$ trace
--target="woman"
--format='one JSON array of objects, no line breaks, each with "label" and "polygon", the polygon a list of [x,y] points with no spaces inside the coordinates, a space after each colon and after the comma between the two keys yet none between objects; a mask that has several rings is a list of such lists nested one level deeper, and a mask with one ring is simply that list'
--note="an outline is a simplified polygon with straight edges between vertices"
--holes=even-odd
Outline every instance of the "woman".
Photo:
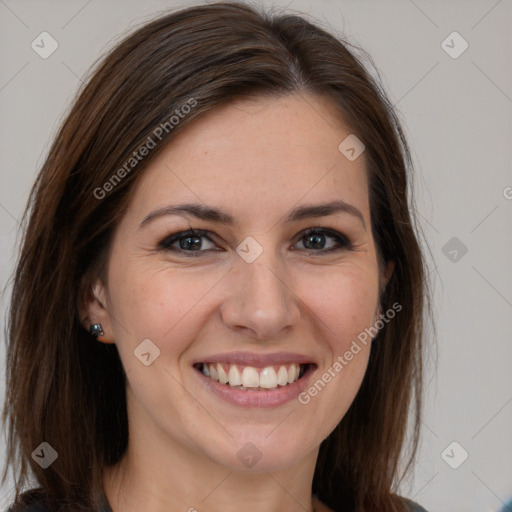
[{"label": "woman", "polygon": [[[18,465],[16,502],[10,510],[161,511],[165,510],[384,511],[424,510],[394,493],[401,471],[412,464],[418,438],[421,398],[422,311],[426,295],[422,256],[414,231],[407,197],[410,160],[402,130],[386,97],[345,44],[301,17],[263,14],[241,3],[219,3],[186,9],[154,20],[128,37],[108,54],[83,89],[57,136],[30,196],[26,231],[15,276],[9,321],[8,392],[4,416],[9,428],[9,465]],[[400,461],[410,405],[416,405],[409,459]],[[30,467],[40,487],[20,495]]]}]

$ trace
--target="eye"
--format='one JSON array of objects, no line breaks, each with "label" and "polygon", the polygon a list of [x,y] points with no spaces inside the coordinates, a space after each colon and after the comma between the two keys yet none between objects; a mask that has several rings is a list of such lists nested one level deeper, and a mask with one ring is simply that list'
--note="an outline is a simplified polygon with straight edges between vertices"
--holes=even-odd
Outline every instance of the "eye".
[{"label": "eye", "polygon": [[[188,256],[193,256],[200,252],[215,251],[219,250],[209,236],[209,232],[191,228],[190,230],[172,234],[163,239],[157,246],[161,249],[168,250],[182,253]],[[304,247],[298,249],[318,253],[325,253],[343,250],[351,250],[353,246],[346,236],[336,231],[323,228],[311,228],[301,233],[299,241],[303,243]],[[326,239],[332,239],[331,245],[326,247]],[[205,246],[204,240],[207,240],[206,245],[211,244],[211,247]]]},{"label": "eye", "polygon": [[[206,239],[210,244],[214,245],[210,238],[207,235],[207,231],[192,229],[190,230],[173,234],[167,237],[159,243],[158,248],[181,252],[186,252],[193,253],[208,250],[217,250],[212,247],[204,247],[203,239]],[[178,242],[178,248],[173,246]]]},{"label": "eye", "polygon": [[[323,253],[336,251],[344,249],[349,250],[353,248],[352,244],[347,237],[338,232],[322,228],[311,228],[303,232],[299,242],[303,242],[304,250]],[[330,238],[333,239],[334,243],[331,242],[330,246],[326,248],[326,239]]]}]

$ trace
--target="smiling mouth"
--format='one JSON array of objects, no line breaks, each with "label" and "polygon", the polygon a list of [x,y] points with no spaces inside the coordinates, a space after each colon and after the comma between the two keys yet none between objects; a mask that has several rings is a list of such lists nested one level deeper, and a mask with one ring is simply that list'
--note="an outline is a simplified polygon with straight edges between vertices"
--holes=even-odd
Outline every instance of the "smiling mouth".
[{"label": "smiling mouth", "polygon": [[267,366],[262,368],[225,363],[198,363],[193,366],[205,376],[213,380],[232,388],[247,391],[269,391],[286,387],[302,378],[311,365],[294,363],[271,366]]}]

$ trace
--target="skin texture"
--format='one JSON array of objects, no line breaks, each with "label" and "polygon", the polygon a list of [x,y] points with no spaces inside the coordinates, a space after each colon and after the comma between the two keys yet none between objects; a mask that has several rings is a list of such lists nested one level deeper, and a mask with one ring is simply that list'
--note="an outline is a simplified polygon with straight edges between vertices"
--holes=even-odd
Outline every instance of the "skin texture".
[{"label": "skin texture", "polygon": [[[102,338],[115,342],[128,378],[127,395],[130,439],[126,456],[105,474],[105,490],[114,512],[183,510],[234,511],[312,511],[311,485],[319,446],[346,413],[359,388],[367,366],[370,342],[305,406],[295,399],[274,408],[237,406],[220,399],[209,390],[191,362],[224,352],[245,351],[260,354],[291,352],[307,355],[318,365],[309,379],[309,387],[324,373],[378,314],[378,293],[389,276],[380,271],[371,228],[364,154],[351,163],[337,147],[352,132],[333,116],[334,109],[325,98],[295,94],[276,98],[259,98],[238,101],[211,112],[187,126],[151,164],[137,184],[128,209],[115,234],[109,260],[107,283],[95,282],[95,299],[86,304],[86,326],[100,321],[106,334]],[[237,223],[230,226],[186,216],[165,215],[139,228],[144,217],[157,208],[187,202],[202,203],[227,210]],[[283,218],[296,206],[341,200],[359,209],[365,222],[345,212],[286,223]],[[210,231],[212,242],[203,237],[200,253],[158,249],[159,242],[174,233],[191,228]],[[329,228],[347,236],[354,246],[329,253],[327,249],[338,244],[327,234],[315,249],[306,250],[306,244],[315,242],[301,232],[314,227]],[[142,365],[133,352],[143,339],[149,339],[160,349],[160,356],[149,366]],[[264,250],[254,262],[248,263],[235,252],[238,245],[250,235]],[[236,455],[250,441],[261,452],[261,459],[249,470]],[[327,510],[317,501],[316,510]],[[179,240],[172,245],[179,250]]]}]

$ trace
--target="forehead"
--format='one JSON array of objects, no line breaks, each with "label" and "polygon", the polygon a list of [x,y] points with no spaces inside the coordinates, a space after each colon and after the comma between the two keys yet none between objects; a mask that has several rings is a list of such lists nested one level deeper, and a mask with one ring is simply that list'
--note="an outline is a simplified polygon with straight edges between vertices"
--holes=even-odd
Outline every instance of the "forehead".
[{"label": "forehead", "polygon": [[250,100],[239,100],[209,112],[186,127],[148,167],[140,179],[133,197],[133,206],[141,216],[150,208],[167,205],[178,200],[191,200],[224,206],[241,214],[262,213],[266,211],[287,211],[301,202],[323,202],[339,199],[355,204],[362,210],[368,209],[367,184],[364,154],[353,161],[348,160],[337,147],[351,132],[330,102],[323,97],[295,94],[276,98],[254,98]]}]

